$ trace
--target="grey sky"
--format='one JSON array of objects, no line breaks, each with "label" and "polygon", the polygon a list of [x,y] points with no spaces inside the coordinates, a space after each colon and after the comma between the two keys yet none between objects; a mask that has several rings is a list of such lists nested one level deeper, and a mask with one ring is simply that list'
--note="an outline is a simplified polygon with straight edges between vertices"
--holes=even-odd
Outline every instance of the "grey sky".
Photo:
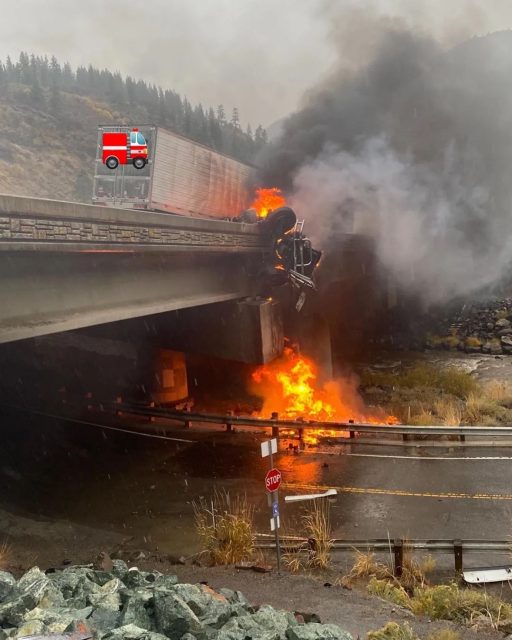
[{"label": "grey sky", "polygon": [[295,109],[304,91],[328,74],[339,55],[351,63],[364,54],[365,42],[355,41],[351,36],[353,21],[381,16],[395,16],[429,32],[449,44],[474,34],[512,27],[512,2],[508,0],[490,0],[480,2],[468,0],[18,0],[1,0],[4,18],[0,23],[0,57],[17,57],[21,50],[57,56],[61,60],[67,60],[74,66],[92,64],[134,76],[186,94],[192,102],[200,101],[206,105],[223,103],[228,114],[234,105],[239,107],[243,122],[268,124]]}]

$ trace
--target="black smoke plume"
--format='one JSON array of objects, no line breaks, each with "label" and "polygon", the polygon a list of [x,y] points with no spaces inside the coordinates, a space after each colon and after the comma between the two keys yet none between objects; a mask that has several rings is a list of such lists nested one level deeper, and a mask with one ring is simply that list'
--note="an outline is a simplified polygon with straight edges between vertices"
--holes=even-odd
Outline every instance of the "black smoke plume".
[{"label": "black smoke plume", "polygon": [[371,59],[350,74],[343,67],[306,96],[303,108],[286,119],[280,138],[273,142],[261,160],[260,180],[265,184],[283,188],[299,216],[307,219],[310,232],[331,251],[336,251],[336,233],[349,231],[374,233],[379,257],[398,283],[413,288],[428,303],[444,302],[454,296],[481,290],[507,273],[512,259],[512,31],[500,32],[467,41],[447,51],[433,39],[402,29],[388,27]]}]

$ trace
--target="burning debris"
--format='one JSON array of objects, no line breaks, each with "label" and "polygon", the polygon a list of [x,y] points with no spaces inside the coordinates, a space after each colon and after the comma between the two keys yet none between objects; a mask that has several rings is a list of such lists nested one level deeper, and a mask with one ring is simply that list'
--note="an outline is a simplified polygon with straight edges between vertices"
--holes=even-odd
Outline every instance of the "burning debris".
[{"label": "burning debris", "polygon": [[[322,382],[318,368],[312,360],[298,353],[297,347],[287,346],[282,357],[269,364],[258,367],[252,374],[253,392],[263,398],[262,415],[267,416],[276,411],[282,419],[313,420],[344,422],[355,421],[363,423],[382,423],[395,424],[399,421],[393,416],[386,416],[382,410],[367,408],[357,389],[358,382],[355,377]],[[308,430],[307,435],[309,443],[316,443],[320,437],[339,436],[340,431],[329,431],[324,429],[316,431]]]}]

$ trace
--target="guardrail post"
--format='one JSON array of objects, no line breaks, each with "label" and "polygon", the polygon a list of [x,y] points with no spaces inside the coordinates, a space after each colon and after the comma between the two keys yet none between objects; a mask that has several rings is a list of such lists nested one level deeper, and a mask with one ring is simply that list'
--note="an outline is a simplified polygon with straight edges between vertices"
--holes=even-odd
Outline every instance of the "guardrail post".
[{"label": "guardrail post", "polygon": [[410,438],[409,434],[404,433],[403,435],[402,433],[402,438],[403,442],[405,442],[409,441],[409,436]]},{"label": "guardrail post", "polygon": [[[115,404],[122,404],[123,399],[122,398],[121,396],[117,397],[116,396]],[[123,415],[121,411],[117,410],[115,411],[115,415],[120,416],[122,416]]]},{"label": "guardrail post", "polygon": [[393,573],[395,577],[401,577],[403,573],[403,555],[404,549],[403,540],[395,539],[393,543],[394,562]]},{"label": "guardrail post", "polygon": [[350,429],[349,434],[350,439],[355,439],[355,431]]},{"label": "guardrail post", "polygon": [[185,420],[184,423],[184,427],[185,429],[189,429],[191,426],[191,421],[189,420]]},{"label": "guardrail post", "polygon": [[[279,438],[279,427],[273,425],[272,428],[272,438]],[[271,420],[278,420],[278,416],[279,417],[277,412],[272,412],[271,416]]]},{"label": "guardrail post", "polygon": [[461,442],[465,442],[466,440],[466,436],[463,434],[459,436],[459,441]]},{"label": "guardrail post", "polygon": [[[147,416],[149,422],[151,423],[155,421],[155,417],[153,416]],[[154,401],[150,401],[148,405],[149,408],[153,408],[155,407],[155,403]]]},{"label": "guardrail post", "polygon": [[460,539],[456,539],[453,543],[454,547],[454,551],[455,571],[458,573],[462,573],[463,569],[463,551],[462,542]]},{"label": "guardrail post", "polygon": [[302,427],[301,426],[298,430],[298,434],[299,440],[303,441],[304,432],[304,428]]}]

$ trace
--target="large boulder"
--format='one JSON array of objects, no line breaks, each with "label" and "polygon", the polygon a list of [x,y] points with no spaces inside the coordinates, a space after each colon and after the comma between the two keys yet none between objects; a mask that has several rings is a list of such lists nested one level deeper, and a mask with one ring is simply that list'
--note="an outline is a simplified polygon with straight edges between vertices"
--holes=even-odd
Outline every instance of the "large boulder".
[{"label": "large boulder", "polygon": [[198,585],[178,584],[173,589],[187,604],[196,615],[201,622],[205,625],[219,628],[228,621],[232,614],[232,609],[230,604],[223,595],[204,585]]},{"label": "large boulder", "polygon": [[272,607],[268,605],[264,605],[259,608],[257,612],[251,615],[249,614],[232,617],[220,630],[217,636],[217,640],[245,640],[245,638],[253,638],[259,640],[285,640],[287,631],[291,627],[299,625],[292,613],[276,610]]},{"label": "large boulder", "polygon": [[98,636],[104,634],[122,625],[121,614],[120,612],[109,608],[104,608],[100,606],[100,607],[94,609],[87,621],[93,632],[97,632]]},{"label": "large boulder", "polygon": [[121,608],[121,602],[120,589],[124,589],[124,585],[118,578],[114,578],[103,585],[96,591],[89,593],[87,597],[88,603],[94,607],[100,607],[117,611]]},{"label": "large boulder", "polygon": [[129,624],[112,630],[111,632],[102,636],[102,640],[167,640],[167,638],[157,633],[151,632],[132,624]]},{"label": "large boulder", "polygon": [[353,640],[352,635],[333,624],[328,624],[310,623],[309,624],[297,626],[289,629],[286,634],[287,640]]},{"label": "large boulder", "polygon": [[48,608],[36,607],[24,615],[23,624],[36,621],[42,623],[48,632],[55,633],[63,633],[72,623],[85,620],[90,616],[93,611],[93,607],[87,607],[83,609],[67,608]]},{"label": "large boulder", "polygon": [[148,629],[152,629],[154,624],[153,620],[154,610],[154,598],[153,591],[141,587],[136,589],[126,589],[121,594],[123,604],[121,613],[120,626],[131,624]]},{"label": "large boulder", "polygon": [[190,633],[199,640],[201,640],[206,637],[206,629],[192,610],[188,605],[178,594],[165,591],[155,590],[154,603],[154,610],[156,631],[166,636],[172,640],[180,640],[184,634]]},{"label": "large boulder", "polygon": [[4,601],[8,597],[13,593],[16,588],[16,581],[14,577],[9,573],[4,571],[0,571],[0,602]]}]

